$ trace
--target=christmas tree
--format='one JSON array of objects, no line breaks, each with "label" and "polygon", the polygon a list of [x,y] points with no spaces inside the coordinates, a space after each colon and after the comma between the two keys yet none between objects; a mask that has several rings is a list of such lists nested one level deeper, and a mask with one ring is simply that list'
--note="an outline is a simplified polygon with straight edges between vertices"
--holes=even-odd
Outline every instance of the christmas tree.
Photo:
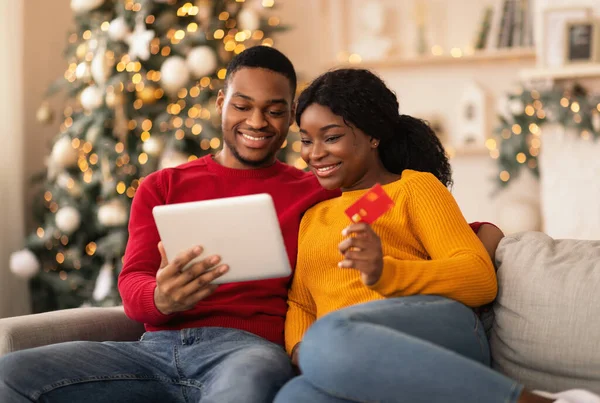
[{"label": "christmas tree", "polygon": [[[47,171],[37,179],[41,194],[33,213],[39,226],[26,240],[26,248],[12,254],[10,266],[15,274],[31,279],[34,313],[88,305],[117,305],[120,301],[116,285],[127,240],[127,224],[131,200],[144,177],[157,169],[178,165],[219,149],[221,145],[220,120],[214,108],[216,94],[223,84],[227,64],[235,54],[255,45],[273,46],[272,34],[283,29],[274,13],[275,0],[197,0],[193,3],[185,0],[70,0],[75,16],[75,30],[70,34],[65,54],[68,66],[64,74],[49,90],[49,96],[60,90],[69,92],[69,100],[64,109],[64,118],[47,162]],[[38,121],[50,121],[52,113],[44,103],[38,112]]]},{"label": "christmas tree", "polygon": [[542,145],[543,127],[549,124],[554,124],[571,129],[583,139],[592,139],[596,140],[600,138],[600,95],[592,94],[578,82],[568,87],[556,86],[538,90],[534,89],[522,90],[509,94],[501,109],[495,137],[487,140],[487,145],[490,151],[490,156],[497,160],[499,173],[495,179],[501,189],[509,185],[513,179],[518,178],[523,169],[527,169],[537,178],[540,174],[538,164],[538,157]]}]

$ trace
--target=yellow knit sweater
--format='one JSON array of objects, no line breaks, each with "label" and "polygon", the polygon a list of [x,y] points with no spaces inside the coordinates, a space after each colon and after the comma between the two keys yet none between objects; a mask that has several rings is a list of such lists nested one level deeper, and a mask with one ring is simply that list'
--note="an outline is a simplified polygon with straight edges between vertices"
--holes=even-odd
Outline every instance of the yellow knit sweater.
[{"label": "yellow knit sweater", "polygon": [[337,263],[343,259],[337,247],[344,238],[340,232],[351,223],[343,211],[364,194],[366,190],[344,192],[341,197],[323,202],[313,207],[305,214],[300,227],[298,260],[288,302],[289,306],[285,327],[286,350],[290,353],[313,322],[327,313],[356,304],[392,297],[422,294],[431,294],[443,296],[459,301],[471,307],[481,306],[493,300],[497,291],[497,281],[493,265],[484,247],[466,221],[452,195],[433,174],[405,170],[400,180],[382,186],[395,202],[395,206],[376,221],[372,227],[381,238],[384,261],[383,271],[380,280],[371,286],[363,285],[358,270],[338,268]]}]

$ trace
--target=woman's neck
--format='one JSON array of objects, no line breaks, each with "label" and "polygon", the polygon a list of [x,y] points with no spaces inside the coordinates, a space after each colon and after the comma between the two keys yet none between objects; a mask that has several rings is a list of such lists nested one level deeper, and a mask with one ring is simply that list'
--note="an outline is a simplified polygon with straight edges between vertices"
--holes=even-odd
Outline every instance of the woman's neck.
[{"label": "woman's neck", "polygon": [[362,178],[357,181],[351,186],[346,188],[342,188],[341,191],[343,192],[359,190],[368,189],[378,183],[382,185],[394,182],[400,179],[401,174],[395,174],[385,169],[382,164],[380,167],[374,168],[369,169]]}]

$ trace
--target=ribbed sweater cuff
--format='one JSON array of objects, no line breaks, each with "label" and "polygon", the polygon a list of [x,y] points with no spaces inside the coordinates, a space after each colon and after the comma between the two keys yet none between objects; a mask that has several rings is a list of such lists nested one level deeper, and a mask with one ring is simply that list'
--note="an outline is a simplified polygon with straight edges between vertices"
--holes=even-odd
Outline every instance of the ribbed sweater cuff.
[{"label": "ribbed sweater cuff", "polygon": [[154,301],[154,291],[156,287],[156,281],[151,281],[144,285],[141,294],[141,308],[145,314],[147,318],[146,322],[154,326],[162,324],[167,322],[171,319],[173,315],[165,315],[160,312],[157,308]]},{"label": "ribbed sweater cuff", "polygon": [[383,257],[384,263],[382,272],[381,276],[377,282],[369,286],[368,287],[372,290],[386,297],[390,296],[398,291],[398,283],[397,279],[400,274],[401,267],[399,267],[398,261],[390,257]]}]

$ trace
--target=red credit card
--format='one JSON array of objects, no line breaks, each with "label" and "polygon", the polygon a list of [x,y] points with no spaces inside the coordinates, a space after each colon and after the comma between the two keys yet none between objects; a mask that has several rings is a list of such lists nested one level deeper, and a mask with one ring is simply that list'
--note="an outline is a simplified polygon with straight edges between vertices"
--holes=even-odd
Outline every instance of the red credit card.
[{"label": "red credit card", "polygon": [[345,210],[346,215],[355,223],[364,222],[370,224],[394,206],[394,202],[384,190],[380,184],[376,184],[353,204]]}]

